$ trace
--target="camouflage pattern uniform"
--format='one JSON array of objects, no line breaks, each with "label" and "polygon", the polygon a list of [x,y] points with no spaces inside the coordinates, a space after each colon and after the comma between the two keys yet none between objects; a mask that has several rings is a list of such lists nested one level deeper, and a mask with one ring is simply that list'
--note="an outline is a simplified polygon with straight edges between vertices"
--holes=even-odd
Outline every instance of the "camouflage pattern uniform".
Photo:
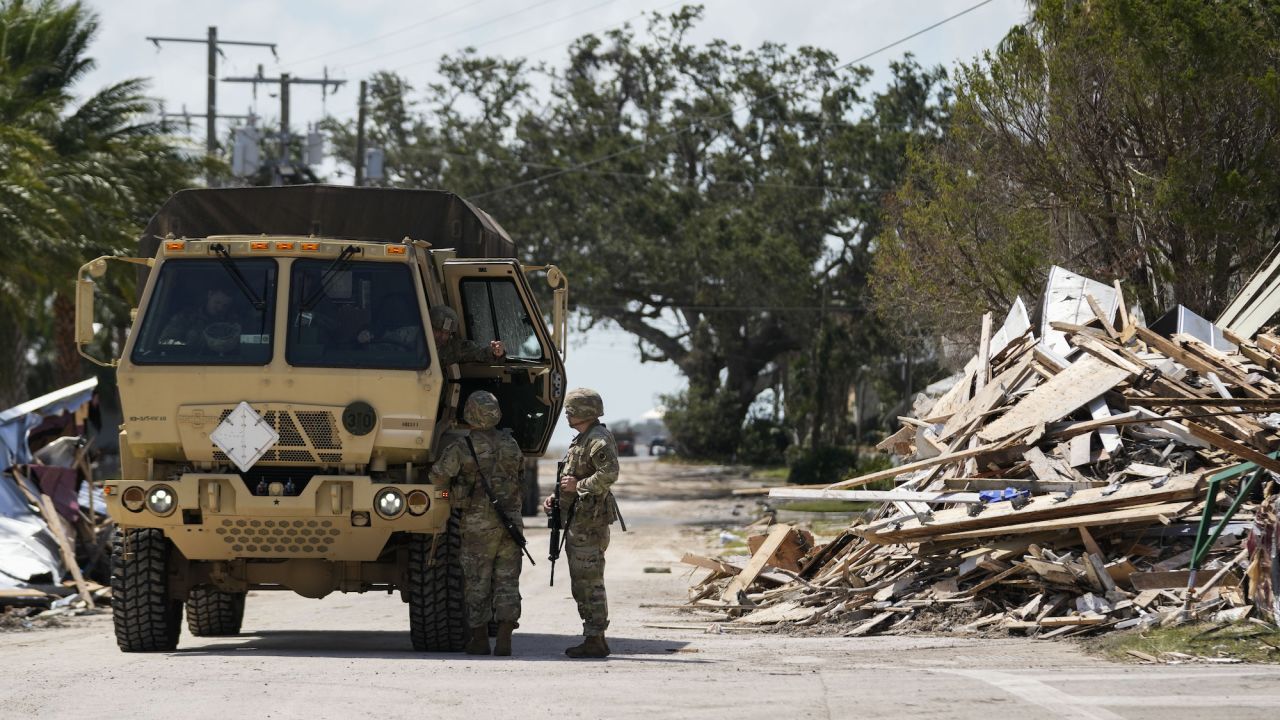
[{"label": "camouflage pattern uniform", "polygon": [[457,314],[449,306],[436,306],[431,308],[429,315],[433,329],[448,333],[449,337],[447,341],[437,344],[437,348],[440,364],[445,366],[457,363],[474,362],[491,362],[498,359],[487,344],[481,344],[459,337],[458,330],[460,324]]},{"label": "camouflage pattern uniform", "polygon": [[466,607],[471,628],[486,627],[491,620],[500,623],[515,623],[522,613],[519,589],[522,553],[503,526],[478,479],[478,473],[483,473],[498,500],[498,504],[512,521],[521,524],[521,474],[522,452],[508,431],[495,429],[502,415],[497,400],[490,392],[478,391],[469,396],[464,408],[464,419],[471,427],[469,436],[476,451],[473,456],[464,436],[449,445],[430,469],[429,476],[433,484],[450,483],[451,506],[461,511],[461,564],[464,574]]},{"label": "camouflage pattern uniform", "polygon": [[[564,474],[578,478],[576,497],[568,493],[561,493],[561,506],[568,509],[576,499],[572,521],[566,532],[566,549],[571,578],[572,593],[582,620],[584,637],[602,636],[609,625],[606,590],[604,584],[605,554],[610,538],[610,525],[617,520],[616,507],[611,488],[619,474],[618,453],[613,435],[598,419],[603,412],[602,402],[594,391],[573,390],[566,398],[566,412],[576,418],[590,418],[593,422],[572,440],[566,456]],[[584,393],[589,393],[592,398],[582,399]]]},{"label": "camouflage pattern uniform", "polygon": [[441,365],[448,365],[456,363],[477,362],[493,362],[497,359],[489,345],[481,345],[453,334],[445,343],[436,345]]}]

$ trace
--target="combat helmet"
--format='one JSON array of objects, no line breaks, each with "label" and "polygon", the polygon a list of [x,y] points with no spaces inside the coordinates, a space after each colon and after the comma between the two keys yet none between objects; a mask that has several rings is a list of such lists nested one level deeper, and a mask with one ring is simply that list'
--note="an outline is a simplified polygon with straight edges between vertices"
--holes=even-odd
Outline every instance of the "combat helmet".
[{"label": "combat helmet", "polygon": [[597,391],[586,388],[577,388],[568,392],[565,399],[564,408],[566,414],[578,419],[597,419],[604,414],[603,400]]},{"label": "combat helmet", "polygon": [[460,323],[458,316],[452,308],[442,305],[431,307],[429,314],[430,321],[433,329],[449,333],[453,333],[457,331]]},{"label": "combat helmet", "polygon": [[469,396],[464,406],[463,419],[474,429],[485,430],[494,428],[501,418],[502,414],[498,400],[493,394],[487,391],[476,391]]}]

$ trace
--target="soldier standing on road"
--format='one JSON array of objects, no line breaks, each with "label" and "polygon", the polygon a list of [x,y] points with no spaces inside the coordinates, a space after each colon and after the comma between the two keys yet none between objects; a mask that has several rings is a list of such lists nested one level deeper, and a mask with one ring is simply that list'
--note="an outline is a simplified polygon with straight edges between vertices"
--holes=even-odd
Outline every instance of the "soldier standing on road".
[{"label": "soldier standing on road", "polygon": [[[611,489],[619,474],[618,453],[613,435],[599,419],[604,413],[602,398],[593,390],[579,388],[568,392],[565,402],[565,413],[568,424],[580,433],[571,441],[559,487],[561,508],[570,508],[567,514],[566,545],[572,590],[583,625],[584,642],[565,651],[571,658],[600,658],[611,654],[604,635],[609,623],[607,599],[604,583],[605,554],[610,538],[610,525],[617,520],[617,508]],[[544,510],[550,513],[552,497],[544,500]]]},{"label": "soldier standing on road", "polygon": [[508,533],[489,501],[480,479],[481,474],[487,480],[502,511],[516,524],[521,524],[521,474],[522,452],[509,432],[495,429],[502,415],[496,396],[486,391],[476,391],[465,402],[463,417],[470,426],[469,435],[451,443],[432,466],[429,475],[433,484],[449,483],[452,506],[461,511],[461,560],[470,636],[464,652],[479,655],[489,655],[488,625],[492,621],[497,622],[497,635],[493,655],[511,655],[511,637],[521,613],[519,582],[522,558],[521,551]]},{"label": "soldier standing on road", "polygon": [[505,357],[505,347],[501,340],[494,340],[485,345],[461,338],[457,334],[460,324],[459,318],[454,310],[447,306],[439,305],[431,308],[429,312],[433,333],[439,355],[441,365],[468,362],[491,362]]}]

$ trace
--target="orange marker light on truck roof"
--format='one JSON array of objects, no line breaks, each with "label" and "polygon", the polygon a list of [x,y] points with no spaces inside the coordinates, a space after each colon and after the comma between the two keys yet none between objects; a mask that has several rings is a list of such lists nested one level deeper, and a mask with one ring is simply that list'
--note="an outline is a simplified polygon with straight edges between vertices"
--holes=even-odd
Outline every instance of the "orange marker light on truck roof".
[{"label": "orange marker light on truck roof", "polygon": [[181,251],[185,250],[186,241],[165,241],[165,249],[169,251]]},{"label": "orange marker light on truck roof", "polygon": [[406,255],[406,246],[400,245],[386,245],[386,253],[389,255]]},{"label": "orange marker light on truck roof", "polygon": [[268,250],[270,247],[270,243],[263,241],[252,241],[250,244],[250,250]]},{"label": "orange marker light on truck roof", "polygon": [[295,242],[277,242],[275,245],[275,249],[278,251],[292,251],[295,247]]},{"label": "orange marker light on truck roof", "polygon": [[319,251],[319,243],[313,242],[302,242],[301,245],[301,250],[306,251]]}]

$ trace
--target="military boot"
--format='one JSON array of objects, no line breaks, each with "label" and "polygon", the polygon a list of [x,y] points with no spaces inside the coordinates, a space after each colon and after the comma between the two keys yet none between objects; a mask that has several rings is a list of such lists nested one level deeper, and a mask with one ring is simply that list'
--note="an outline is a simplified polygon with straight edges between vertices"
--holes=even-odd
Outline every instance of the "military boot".
[{"label": "military boot", "polygon": [[600,658],[607,657],[610,653],[603,634],[597,635],[586,636],[582,644],[566,649],[565,653],[572,658]]},{"label": "military boot", "polygon": [[516,623],[510,622],[501,622],[497,624],[496,640],[494,645],[493,654],[497,656],[511,656],[511,647],[512,633],[516,627]]},{"label": "military boot", "polygon": [[490,650],[487,626],[480,626],[471,628],[470,638],[465,647],[465,653],[473,655],[490,655]]}]

